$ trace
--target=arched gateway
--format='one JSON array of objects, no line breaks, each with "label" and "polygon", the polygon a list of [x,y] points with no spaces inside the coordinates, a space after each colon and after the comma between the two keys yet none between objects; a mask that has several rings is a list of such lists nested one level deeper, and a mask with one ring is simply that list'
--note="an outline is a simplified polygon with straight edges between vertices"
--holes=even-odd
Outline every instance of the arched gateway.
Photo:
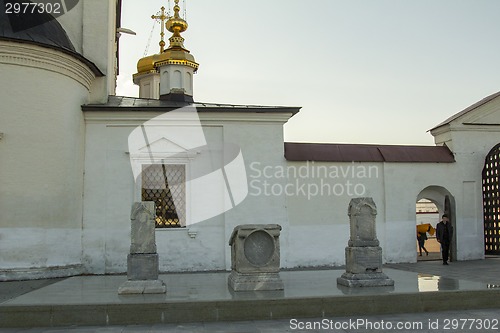
[{"label": "arched gateway", "polygon": [[485,246],[485,254],[496,255],[500,255],[500,190],[499,186],[500,168],[500,144],[497,144],[489,153],[486,157],[482,174],[483,192],[483,204],[484,224]]},{"label": "arched gateway", "polygon": [[437,208],[439,212],[439,219],[443,214],[447,214],[454,229],[454,237],[453,235],[450,251],[451,260],[455,261],[457,257],[457,231],[455,215],[455,199],[453,195],[445,188],[441,186],[434,185],[427,187],[420,192],[417,197],[417,202],[422,199],[426,199],[431,201]]}]

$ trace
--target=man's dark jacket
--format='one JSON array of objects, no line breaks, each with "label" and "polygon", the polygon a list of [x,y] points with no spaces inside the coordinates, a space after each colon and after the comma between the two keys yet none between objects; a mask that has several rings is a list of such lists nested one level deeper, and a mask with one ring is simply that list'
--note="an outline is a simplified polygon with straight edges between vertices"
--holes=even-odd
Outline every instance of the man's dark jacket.
[{"label": "man's dark jacket", "polygon": [[[437,224],[436,229],[436,236],[437,240],[441,243],[450,244],[452,239],[453,233],[453,228],[450,222],[448,222],[445,226],[445,223],[441,221]],[[448,234],[445,234],[447,230]]]}]

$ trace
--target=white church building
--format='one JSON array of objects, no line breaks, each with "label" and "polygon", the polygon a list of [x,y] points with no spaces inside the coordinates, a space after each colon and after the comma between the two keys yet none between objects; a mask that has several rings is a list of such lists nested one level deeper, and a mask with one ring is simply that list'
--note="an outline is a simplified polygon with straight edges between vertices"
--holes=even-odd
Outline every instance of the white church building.
[{"label": "white church building", "polygon": [[500,254],[500,92],[489,96],[438,124],[430,131],[436,146],[293,143],[284,141],[283,125],[300,111],[300,107],[284,107],[197,103],[193,80],[199,65],[185,46],[181,34],[188,26],[180,16],[177,2],[172,17],[164,17],[165,27],[172,35],[161,47],[160,53],[139,60],[134,81],[140,88],[140,98],[115,96],[121,0],[83,0],[65,14],[55,19],[40,15],[40,24],[23,27],[22,17],[0,13],[0,280],[27,279],[84,274],[126,273],[130,241],[130,209],[135,201],[156,201],[156,239],[161,272],[230,270],[231,252],[228,243],[234,227],[243,224],[280,224],[281,268],[331,267],[345,265],[344,249],[349,237],[348,203],[353,197],[372,197],[377,206],[377,233],[386,263],[416,262],[415,248],[416,202],[423,198],[434,202],[440,214],[449,213],[455,231],[452,260],[482,259],[486,254]]}]

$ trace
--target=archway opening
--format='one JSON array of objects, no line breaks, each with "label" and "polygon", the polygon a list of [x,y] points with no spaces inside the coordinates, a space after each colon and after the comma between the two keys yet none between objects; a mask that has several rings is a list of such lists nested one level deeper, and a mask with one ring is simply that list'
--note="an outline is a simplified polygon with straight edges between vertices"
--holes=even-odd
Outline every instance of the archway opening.
[{"label": "archway opening", "polygon": [[[417,261],[430,260],[441,260],[440,246],[436,239],[435,230],[437,223],[439,223],[440,217],[438,208],[435,203],[428,199],[421,199],[416,202],[416,219],[417,241],[416,249],[417,249]],[[432,228],[428,228],[429,225]]]},{"label": "archway opening", "polygon": [[[452,241],[450,248],[450,260],[455,262],[457,255],[457,246],[456,239],[457,231],[456,227],[455,210],[455,199],[447,189],[443,187],[432,185],[434,186],[429,186],[422,190],[418,195],[416,199],[416,203],[424,199],[436,206],[438,219],[435,223],[437,224],[443,214],[447,214],[452,225],[454,229]],[[440,246],[438,246],[439,251],[438,256],[434,259],[441,259]],[[433,225],[434,229],[437,226]]]}]

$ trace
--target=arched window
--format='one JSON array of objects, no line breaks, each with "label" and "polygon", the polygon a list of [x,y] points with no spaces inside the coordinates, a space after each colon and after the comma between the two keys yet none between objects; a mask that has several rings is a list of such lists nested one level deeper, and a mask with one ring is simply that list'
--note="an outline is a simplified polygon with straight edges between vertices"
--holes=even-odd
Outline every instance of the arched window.
[{"label": "arched window", "polygon": [[186,75],[186,82],[187,92],[191,94],[193,93],[193,87],[192,76],[190,72],[187,72]]},{"label": "arched window", "polygon": [[177,70],[173,72],[172,84],[171,88],[176,88],[180,89],[183,88],[182,83],[182,76],[181,71]]},{"label": "arched window", "polygon": [[167,88],[170,89],[170,81],[169,72],[165,70],[161,76],[161,82],[160,84],[165,87],[169,87]]},{"label": "arched window", "polygon": [[485,245],[485,254],[500,254],[500,191],[499,187],[500,167],[500,143],[492,149],[486,157],[482,174],[483,192],[484,233]]}]

